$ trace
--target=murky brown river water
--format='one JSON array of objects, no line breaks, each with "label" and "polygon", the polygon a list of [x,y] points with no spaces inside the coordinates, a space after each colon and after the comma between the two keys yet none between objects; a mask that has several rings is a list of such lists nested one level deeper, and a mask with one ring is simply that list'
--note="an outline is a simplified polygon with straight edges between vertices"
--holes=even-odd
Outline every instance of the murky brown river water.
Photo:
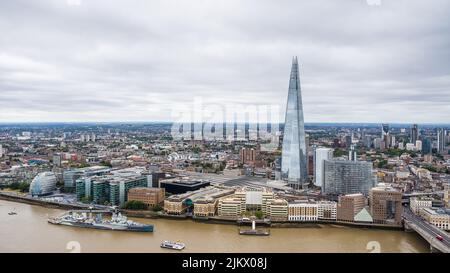
[{"label": "murky brown river water", "polygon": [[[318,228],[271,228],[271,236],[243,236],[238,234],[238,227],[233,225],[212,224],[195,222],[188,220],[144,219],[133,219],[140,222],[150,223],[155,226],[155,231],[151,233],[141,233],[97,230],[63,226],[52,225],[46,222],[49,216],[57,216],[64,211],[0,200],[0,252],[70,252],[70,245],[79,243],[82,252],[174,252],[159,247],[160,243],[164,240],[179,240],[187,244],[184,252],[369,252],[366,245],[372,241],[378,242],[381,248],[381,252],[429,252],[428,243],[414,233],[406,233],[402,231],[367,229],[325,225]],[[7,215],[12,210],[16,211],[18,215]]]}]

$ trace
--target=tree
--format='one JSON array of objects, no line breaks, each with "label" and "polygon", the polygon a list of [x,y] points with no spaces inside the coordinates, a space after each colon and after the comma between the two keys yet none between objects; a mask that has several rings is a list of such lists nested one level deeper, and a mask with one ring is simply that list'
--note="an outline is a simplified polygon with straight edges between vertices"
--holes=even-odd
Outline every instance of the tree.
[{"label": "tree", "polygon": [[246,217],[250,217],[251,215],[252,214],[248,211],[246,211],[242,213],[241,212],[241,216]]},{"label": "tree", "polygon": [[158,204],[154,205],[156,206],[153,206],[152,210],[155,212],[157,212],[163,210],[162,206]]},{"label": "tree", "polygon": [[18,183],[20,182],[14,182],[10,184],[9,184],[8,188],[12,190],[16,190],[18,189],[20,184]]},{"label": "tree", "polygon": [[387,166],[388,162],[387,160],[381,160],[380,162],[379,160],[377,167],[380,168],[385,168]]},{"label": "tree", "polygon": [[28,192],[29,190],[30,184],[26,183],[27,182],[22,182],[21,184],[20,182],[19,189],[21,192]]},{"label": "tree", "polygon": [[255,216],[259,219],[262,219],[263,217],[263,212],[258,210],[258,211],[255,212]]},{"label": "tree", "polygon": [[103,161],[99,164],[103,166],[110,167],[111,168],[112,167],[111,162],[107,161]]},{"label": "tree", "polygon": [[344,150],[338,148],[336,149],[335,149],[333,153],[334,157],[340,157],[347,154],[346,153]]},{"label": "tree", "polygon": [[147,204],[144,203],[140,201],[134,200],[130,200],[125,203],[123,207],[124,209],[135,210],[144,210],[148,208]]},{"label": "tree", "polygon": [[92,198],[91,197],[87,197],[85,196],[83,197],[82,197],[80,201],[83,203],[87,204],[92,202]]},{"label": "tree", "polygon": [[87,163],[83,162],[79,164],[79,168],[84,168],[89,167],[91,166]]},{"label": "tree", "polygon": [[400,156],[403,152],[403,151],[399,149],[395,149],[395,148],[393,149],[389,149],[387,152],[388,156],[392,157],[396,156]]},{"label": "tree", "polygon": [[14,190],[18,190],[22,192],[28,192],[30,184],[29,184],[25,182],[12,182],[8,187],[9,189]]},{"label": "tree", "polygon": [[437,168],[431,165],[426,165],[421,167],[428,170],[431,172],[436,172],[438,171]]}]

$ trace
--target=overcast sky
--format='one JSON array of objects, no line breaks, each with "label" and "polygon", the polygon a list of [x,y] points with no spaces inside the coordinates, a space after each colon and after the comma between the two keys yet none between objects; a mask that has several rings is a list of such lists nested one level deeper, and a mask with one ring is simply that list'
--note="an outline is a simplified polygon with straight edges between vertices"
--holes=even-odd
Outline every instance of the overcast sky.
[{"label": "overcast sky", "polygon": [[207,105],[239,105],[238,109],[254,105],[272,105],[284,110],[286,103],[292,55],[297,55],[299,60],[305,122],[385,122],[450,123],[450,1],[380,0],[278,1],[246,0],[158,1],[38,0],[0,1],[0,122],[31,121],[168,121],[178,118],[173,111],[191,107],[196,99]]}]

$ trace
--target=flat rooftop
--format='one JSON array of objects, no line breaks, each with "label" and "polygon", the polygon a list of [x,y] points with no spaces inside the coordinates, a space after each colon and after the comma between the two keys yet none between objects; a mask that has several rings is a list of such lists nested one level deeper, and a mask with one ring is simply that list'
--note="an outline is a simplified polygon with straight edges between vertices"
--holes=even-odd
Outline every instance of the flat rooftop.
[{"label": "flat rooftop", "polygon": [[187,192],[182,194],[174,195],[171,196],[166,199],[169,201],[179,202],[183,201],[187,199],[191,199],[195,204],[195,202],[206,203],[211,202],[218,198],[225,196],[230,195],[234,193],[234,189],[226,188],[219,188],[211,186],[204,188],[194,191]]},{"label": "flat rooftop", "polygon": [[173,179],[169,179],[165,180],[161,180],[160,183],[169,184],[179,185],[184,186],[193,186],[200,185],[208,183],[210,183],[210,181],[204,180],[187,180],[179,179],[171,180]]},{"label": "flat rooftop", "polygon": [[450,211],[449,209],[437,208],[424,208],[422,209],[430,214],[435,215],[443,215],[450,216]]}]

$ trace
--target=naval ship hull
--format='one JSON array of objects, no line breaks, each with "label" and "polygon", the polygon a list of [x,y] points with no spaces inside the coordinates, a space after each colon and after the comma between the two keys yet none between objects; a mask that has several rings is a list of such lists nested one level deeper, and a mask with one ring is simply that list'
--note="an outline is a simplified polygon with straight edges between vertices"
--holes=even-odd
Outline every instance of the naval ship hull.
[{"label": "naval ship hull", "polygon": [[153,232],[153,225],[135,226],[123,226],[107,224],[88,223],[76,222],[64,221],[48,220],[49,223],[57,225],[63,225],[75,227],[88,228],[104,230],[126,231],[141,232]]}]

